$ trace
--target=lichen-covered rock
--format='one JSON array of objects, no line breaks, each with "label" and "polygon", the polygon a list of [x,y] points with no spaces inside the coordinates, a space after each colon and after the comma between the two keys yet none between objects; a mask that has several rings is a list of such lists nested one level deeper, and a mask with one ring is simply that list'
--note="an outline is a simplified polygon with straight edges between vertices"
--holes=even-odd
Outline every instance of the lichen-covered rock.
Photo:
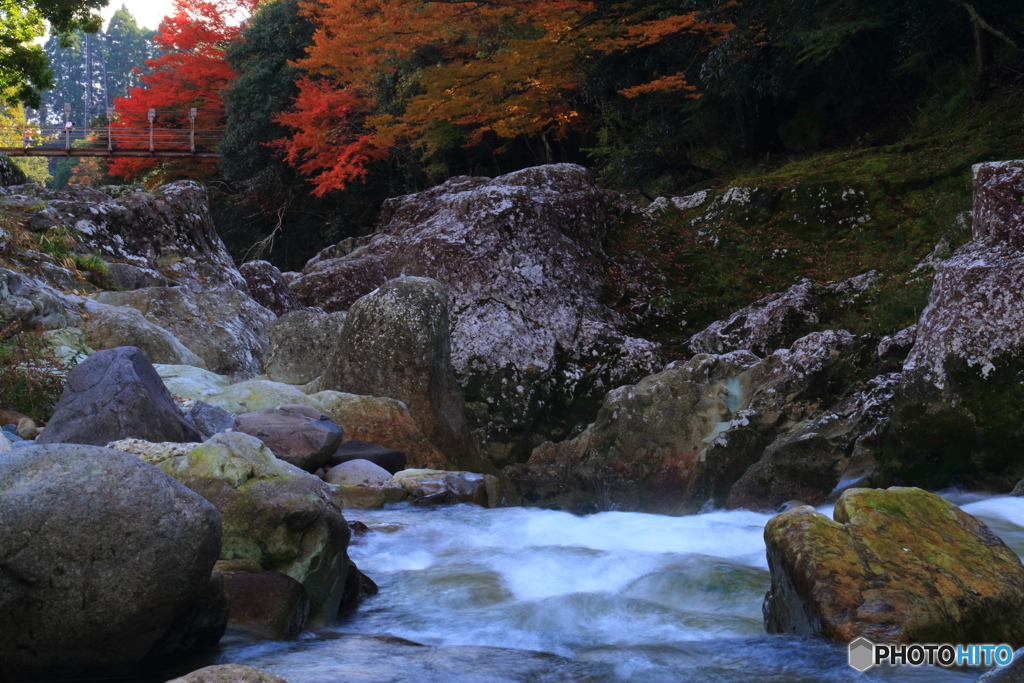
[{"label": "lichen-covered rock", "polygon": [[489,454],[505,460],[527,455],[511,448],[532,433],[560,437],[575,425],[568,424],[570,410],[592,414],[604,392],[658,370],[663,363],[658,345],[629,337],[615,330],[617,316],[601,302],[602,240],[620,213],[618,196],[595,188],[583,168],[565,163],[526,169],[493,179],[458,177],[425,192],[389,200],[384,206],[378,232],[363,245],[340,258],[321,258],[291,285],[305,304],[331,311],[344,310],[388,280],[402,275],[430,277],[444,284],[449,294],[453,368],[469,406],[469,423]]},{"label": "lichen-covered rock", "polygon": [[273,312],[276,316],[281,316],[288,312],[304,308],[292,291],[278,269],[267,261],[253,261],[242,264],[239,268],[239,272],[246,281],[248,292],[256,302]]},{"label": "lichen-covered rock", "polygon": [[263,360],[268,344],[267,329],[275,318],[274,314],[252,300],[247,293],[233,287],[218,287],[196,292],[182,287],[155,287],[128,292],[103,292],[95,297],[98,302],[115,306],[129,306],[142,312],[148,320],[171,333],[187,347],[205,361],[207,369],[213,372],[230,376],[236,381],[250,378],[261,373]]},{"label": "lichen-covered rock", "polygon": [[[676,362],[636,384],[609,391],[594,423],[573,440],[556,444],[548,442],[536,448],[527,464],[505,469],[528,502],[585,512],[606,506],[671,514],[699,509],[710,499],[721,505],[728,500],[731,487],[760,459],[770,445],[794,425],[815,420],[847,393],[870,364],[874,343],[839,330],[814,333],[762,360],[745,350],[721,355],[699,355],[687,362]],[[825,495],[838,484],[847,456],[830,447],[835,471],[831,482],[818,481]],[[766,507],[770,489],[744,501]],[[850,431],[850,440],[860,435],[857,430]]]},{"label": "lichen-covered rock", "polygon": [[269,346],[265,361],[265,374],[273,381],[299,385],[308,384],[323,374],[329,363],[347,316],[345,312],[325,313],[309,310],[295,310],[282,315],[268,327]]},{"label": "lichen-covered rock", "polygon": [[497,474],[496,470],[481,452],[470,433],[465,416],[463,399],[451,369],[447,293],[438,281],[416,277],[402,277],[388,282],[352,306],[330,365],[317,384],[319,389],[393,398],[403,402],[428,438],[444,455],[453,468]]},{"label": "lichen-covered rock", "polygon": [[155,369],[172,395],[196,401],[204,401],[226,389],[230,386],[230,378],[190,365],[153,364]]},{"label": "lichen-covered rock", "polygon": [[86,317],[82,325],[92,346],[97,350],[110,349],[122,346],[134,346],[142,350],[153,364],[190,365],[205,369],[205,361],[186,347],[170,332],[150,322],[137,309],[126,306],[110,306],[86,299],[85,307]]},{"label": "lichen-covered rock", "polygon": [[[267,408],[273,408],[283,405],[305,405],[322,410],[321,405],[315,397],[307,396],[297,387],[287,384],[265,380],[255,379],[230,385],[205,399],[207,403],[221,408],[235,415],[252,412]],[[338,423],[337,417],[325,410]]]},{"label": "lichen-covered rock", "polygon": [[6,269],[0,268],[0,321],[8,321],[21,318],[21,325],[26,329],[49,330],[78,325],[83,301],[80,297],[63,294],[52,287],[31,277]]},{"label": "lichen-covered rock", "polygon": [[690,338],[689,347],[693,353],[724,353],[736,350],[747,350],[764,357],[779,348],[787,348],[797,339],[805,335],[813,325],[819,322],[826,309],[842,308],[848,306],[859,296],[870,289],[879,277],[878,272],[873,271],[845,281],[828,285],[819,285],[805,279],[785,292],[769,295],[740,310],[725,320],[717,322]]},{"label": "lichen-covered rock", "polygon": [[863,636],[876,643],[1008,643],[1016,647],[1024,641],[1024,569],[1019,558],[984,523],[935,495],[915,488],[849,489],[835,504],[834,521],[804,505],[771,518],[764,531],[772,585],[764,604],[765,626],[770,633],[818,634],[841,643]]},{"label": "lichen-covered rock", "polygon": [[283,679],[267,672],[244,665],[234,664],[225,664],[205,667],[180,678],[174,679],[168,683],[289,683]]},{"label": "lichen-covered rock", "polygon": [[954,482],[964,485],[984,485],[1009,490],[1024,474],[1024,463],[1019,456],[1019,445],[1024,432],[1024,297],[1020,284],[1024,279],[1024,259],[1017,246],[1024,243],[1024,225],[1019,197],[1024,193],[1024,161],[975,166],[975,238],[938,266],[929,301],[917,325],[915,342],[904,364],[894,415],[883,448],[881,481],[941,488]]},{"label": "lichen-covered rock", "polygon": [[135,347],[120,347],[95,353],[69,373],[65,388],[46,429],[36,440],[40,443],[71,443],[101,445],[124,438],[138,438],[152,441],[195,442],[203,439],[186,420],[157,373],[143,353]]},{"label": "lichen-covered rock", "polygon": [[161,186],[152,192],[114,188],[68,188],[48,190],[35,185],[22,185],[3,193],[2,204],[19,207],[30,216],[27,222],[29,229],[41,232],[60,226],[66,228],[77,242],[77,251],[84,255],[99,254],[105,261],[122,262],[148,272],[147,278],[155,282],[162,278],[196,289],[219,285],[245,289],[245,282],[235,269],[232,261],[215,229],[210,216],[206,189],[193,181],[180,181]]},{"label": "lichen-covered rock", "polygon": [[338,611],[344,588],[347,565],[348,526],[338,506],[333,502],[327,485],[318,478],[274,457],[273,453],[256,438],[240,433],[219,434],[185,454],[157,454],[147,457],[156,465],[213,504],[222,514],[224,534],[220,556],[225,559],[247,558],[258,562],[264,569],[284,573],[302,583],[310,599],[312,617],[321,622],[333,620]]},{"label": "lichen-covered rock", "polygon": [[309,396],[326,413],[345,429],[345,441],[357,440],[376,444],[403,452],[410,468],[438,469],[444,467],[445,457],[427,438],[404,403],[396,399],[358,395],[332,391],[322,391]]},{"label": "lichen-covered rock", "polygon": [[[0,678],[11,681],[80,679],[112,673],[116,668],[139,663],[148,657],[188,647],[192,640],[209,631],[211,614],[201,604],[211,585],[211,573],[221,545],[221,519],[214,507],[164,473],[124,453],[99,447],[54,444],[17,449],[0,457],[0,625]],[[219,625],[221,634],[228,615],[225,608]]]},{"label": "lichen-covered rock", "polygon": [[278,458],[309,472],[314,472],[324,465],[340,444],[343,436],[343,429],[328,416],[315,408],[305,405],[288,404],[270,408],[266,408],[236,416],[234,422],[234,430],[259,438]]}]

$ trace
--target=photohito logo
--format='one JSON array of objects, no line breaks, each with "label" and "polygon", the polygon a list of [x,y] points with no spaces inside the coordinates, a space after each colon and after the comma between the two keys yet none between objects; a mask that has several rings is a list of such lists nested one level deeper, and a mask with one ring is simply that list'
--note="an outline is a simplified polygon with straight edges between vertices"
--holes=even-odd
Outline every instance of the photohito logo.
[{"label": "photohito logo", "polygon": [[1008,645],[955,645],[946,644],[878,645],[862,637],[849,643],[848,657],[849,665],[858,671],[862,672],[873,666],[881,664],[918,666],[926,664],[945,667],[958,666],[1006,666],[1013,661],[1013,649]]}]

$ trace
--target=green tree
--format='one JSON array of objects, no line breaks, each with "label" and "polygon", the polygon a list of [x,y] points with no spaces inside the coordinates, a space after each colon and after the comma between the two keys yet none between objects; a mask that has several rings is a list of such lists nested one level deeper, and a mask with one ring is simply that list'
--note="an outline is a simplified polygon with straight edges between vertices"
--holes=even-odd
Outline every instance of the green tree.
[{"label": "green tree", "polygon": [[45,52],[34,40],[45,35],[47,21],[50,26],[51,33],[67,41],[75,30],[97,32],[101,25],[101,17],[93,12],[106,5],[108,0],[0,0],[0,92],[7,93],[4,99],[11,104],[22,102],[36,109],[40,105],[39,93],[52,85],[52,75]]}]

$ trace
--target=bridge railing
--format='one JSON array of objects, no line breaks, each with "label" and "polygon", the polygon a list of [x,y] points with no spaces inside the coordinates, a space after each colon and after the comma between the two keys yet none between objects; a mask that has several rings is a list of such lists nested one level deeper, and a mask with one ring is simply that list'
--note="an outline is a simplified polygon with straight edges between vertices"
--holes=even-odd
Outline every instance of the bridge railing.
[{"label": "bridge railing", "polygon": [[48,127],[31,126],[15,127],[0,127],[0,147],[11,147],[58,149],[92,149],[113,151],[117,149],[192,151],[214,151],[224,137],[224,129],[177,128],[156,126],[139,128],[119,127],[66,127],[62,126]]}]

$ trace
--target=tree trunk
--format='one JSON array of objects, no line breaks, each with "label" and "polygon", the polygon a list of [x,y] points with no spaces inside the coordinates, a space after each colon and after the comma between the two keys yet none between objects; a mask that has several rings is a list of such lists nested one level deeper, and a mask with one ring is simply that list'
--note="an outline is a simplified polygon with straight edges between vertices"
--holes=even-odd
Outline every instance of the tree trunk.
[{"label": "tree trunk", "polygon": [[980,80],[984,77],[991,63],[992,57],[992,48],[989,34],[983,27],[976,17],[972,15],[971,20],[972,30],[975,44],[976,76]]}]

